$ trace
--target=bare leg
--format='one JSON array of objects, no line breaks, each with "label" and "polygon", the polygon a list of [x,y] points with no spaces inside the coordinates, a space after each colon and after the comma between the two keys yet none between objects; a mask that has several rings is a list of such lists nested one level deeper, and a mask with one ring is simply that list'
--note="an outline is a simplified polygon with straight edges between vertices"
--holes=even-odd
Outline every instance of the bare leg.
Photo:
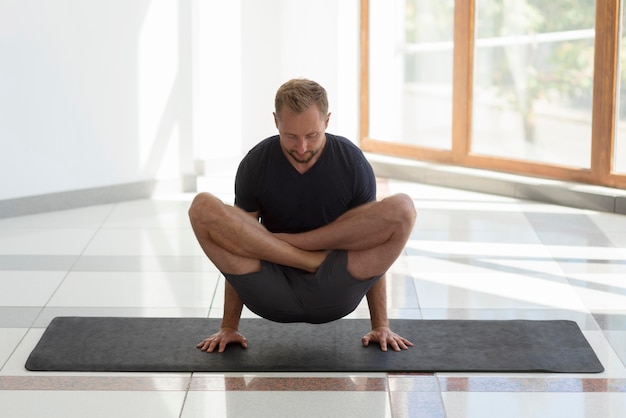
[{"label": "bare leg", "polygon": [[193,230],[203,250],[215,265],[223,272],[233,274],[242,274],[258,271],[260,267],[260,260],[265,260],[302,269],[308,271],[316,271],[326,257],[326,252],[303,250],[279,239],[265,229],[254,217],[238,208],[225,204],[214,196],[207,193],[201,193],[195,198],[190,207],[189,214]]},{"label": "bare leg", "polygon": [[402,251],[410,235],[416,218],[416,214],[412,199],[408,196],[403,194],[397,194],[376,202],[363,205],[347,212],[332,223],[318,229],[298,234],[276,234],[278,238],[285,241],[294,246],[304,250],[313,251],[332,249],[341,249],[348,250],[348,269],[355,278],[367,279],[373,276],[385,273]]}]

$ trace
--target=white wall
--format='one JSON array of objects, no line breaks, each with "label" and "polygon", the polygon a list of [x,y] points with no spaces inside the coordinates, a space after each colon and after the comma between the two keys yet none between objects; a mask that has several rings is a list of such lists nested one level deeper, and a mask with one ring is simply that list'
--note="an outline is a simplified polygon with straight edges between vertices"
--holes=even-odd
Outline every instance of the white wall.
[{"label": "white wall", "polygon": [[[332,113],[329,131],[346,136],[354,141],[358,141],[359,67],[359,0],[234,0],[227,2],[199,2],[203,17],[199,29],[209,36],[200,36],[198,40],[198,54],[201,58],[196,64],[198,79],[207,78],[211,86],[202,91],[195,89],[199,101],[210,102],[212,111],[202,117],[204,126],[196,132],[196,157],[205,160],[232,158],[236,161],[250,148],[262,139],[276,133],[272,114],[276,89],[284,82],[293,77],[304,77],[318,81],[327,89]],[[212,23],[209,28],[202,25],[202,21]],[[199,80],[196,85],[205,83]]]},{"label": "white wall", "polygon": [[189,2],[134,0],[83,1],[79,0],[6,0],[0,3],[0,144],[0,199],[28,196],[160,178],[178,177],[180,173],[191,170],[190,111],[191,96],[190,59]]},{"label": "white wall", "polygon": [[175,178],[192,172],[194,160],[237,159],[254,144],[275,131],[272,116],[274,94],[279,85],[290,77],[314,78],[328,89],[332,114],[330,130],[358,140],[358,0],[231,0],[226,2],[219,0],[2,0],[0,8],[0,200],[159,179]]}]

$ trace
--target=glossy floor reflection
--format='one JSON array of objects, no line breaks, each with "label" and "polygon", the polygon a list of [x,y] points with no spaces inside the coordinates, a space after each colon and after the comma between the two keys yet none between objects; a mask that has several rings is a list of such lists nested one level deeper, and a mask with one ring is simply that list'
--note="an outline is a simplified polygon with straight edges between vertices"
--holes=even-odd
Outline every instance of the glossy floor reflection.
[{"label": "glossy floor reflection", "polygon": [[[221,316],[224,280],[202,253],[193,236],[185,213],[193,196],[186,194],[0,220],[0,404],[3,416],[116,417],[325,417],[616,417],[626,417],[626,217],[392,180],[380,180],[379,196],[402,191],[414,197],[419,219],[405,251],[388,274],[389,314],[395,318],[428,319],[567,319],[577,322],[607,370],[596,375],[520,374],[266,374],[34,373],[24,370],[24,363],[52,317],[64,315],[157,316]],[[232,201],[232,177],[203,178],[199,189],[217,191],[226,201]],[[350,317],[369,317],[365,302]]]}]

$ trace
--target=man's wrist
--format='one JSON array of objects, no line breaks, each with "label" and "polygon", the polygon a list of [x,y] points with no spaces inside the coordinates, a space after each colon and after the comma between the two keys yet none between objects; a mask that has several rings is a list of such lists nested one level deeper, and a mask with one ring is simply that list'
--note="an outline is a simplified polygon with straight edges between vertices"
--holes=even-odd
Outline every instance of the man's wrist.
[{"label": "man's wrist", "polygon": [[221,326],[221,330],[231,330],[237,332],[238,332],[238,325],[228,324],[222,324]]}]

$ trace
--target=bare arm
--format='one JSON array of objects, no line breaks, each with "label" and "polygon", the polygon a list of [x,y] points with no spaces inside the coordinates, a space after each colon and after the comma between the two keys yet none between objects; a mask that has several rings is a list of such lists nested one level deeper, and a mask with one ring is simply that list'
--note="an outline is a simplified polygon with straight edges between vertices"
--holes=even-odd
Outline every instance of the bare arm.
[{"label": "bare arm", "polygon": [[229,328],[237,331],[239,326],[240,319],[244,304],[235,290],[227,280],[225,284],[224,307],[221,328]]},{"label": "bare arm", "polygon": [[386,278],[386,275],[383,275],[374,286],[370,289],[366,295],[369,309],[372,329],[383,327],[389,327],[389,322],[387,314]]},{"label": "bare arm", "polygon": [[389,344],[394,351],[405,350],[414,345],[410,341],[398,335],[389,328],[389,320],[387,314],[386,281],[386,275],[383,275],[378,281],[368,292],[366,296],[370,313],[370,317],[372,330],[361,339],[364,346],[368,346],[370,342],[378,342],[382,351],[386,351]]},{"label": "bare arm", "polygon": [[[231,284],[226,279],[225,284],[224,304],[223,315],[221,326],[222,329],[227,328],[238,331],[239,324],[244,304]],[[254,219],[258,220],[259,218],[258,212],[248,212]]]},{"label": "bare arm", "polygon": [[[239,325],[244,304],[232,285],[226,279],[225,283],[224,302],[223,314],[221,326],[219,331],[199,343],[196,347],[203,351],[212,352],[217,348],[218,352],[223,352],[229,343],[240,343],[242,347],[247,348],[248,343],[246,338],[238,331]],[[251,216],[258,219],[258,213],[250,213]]]}]

